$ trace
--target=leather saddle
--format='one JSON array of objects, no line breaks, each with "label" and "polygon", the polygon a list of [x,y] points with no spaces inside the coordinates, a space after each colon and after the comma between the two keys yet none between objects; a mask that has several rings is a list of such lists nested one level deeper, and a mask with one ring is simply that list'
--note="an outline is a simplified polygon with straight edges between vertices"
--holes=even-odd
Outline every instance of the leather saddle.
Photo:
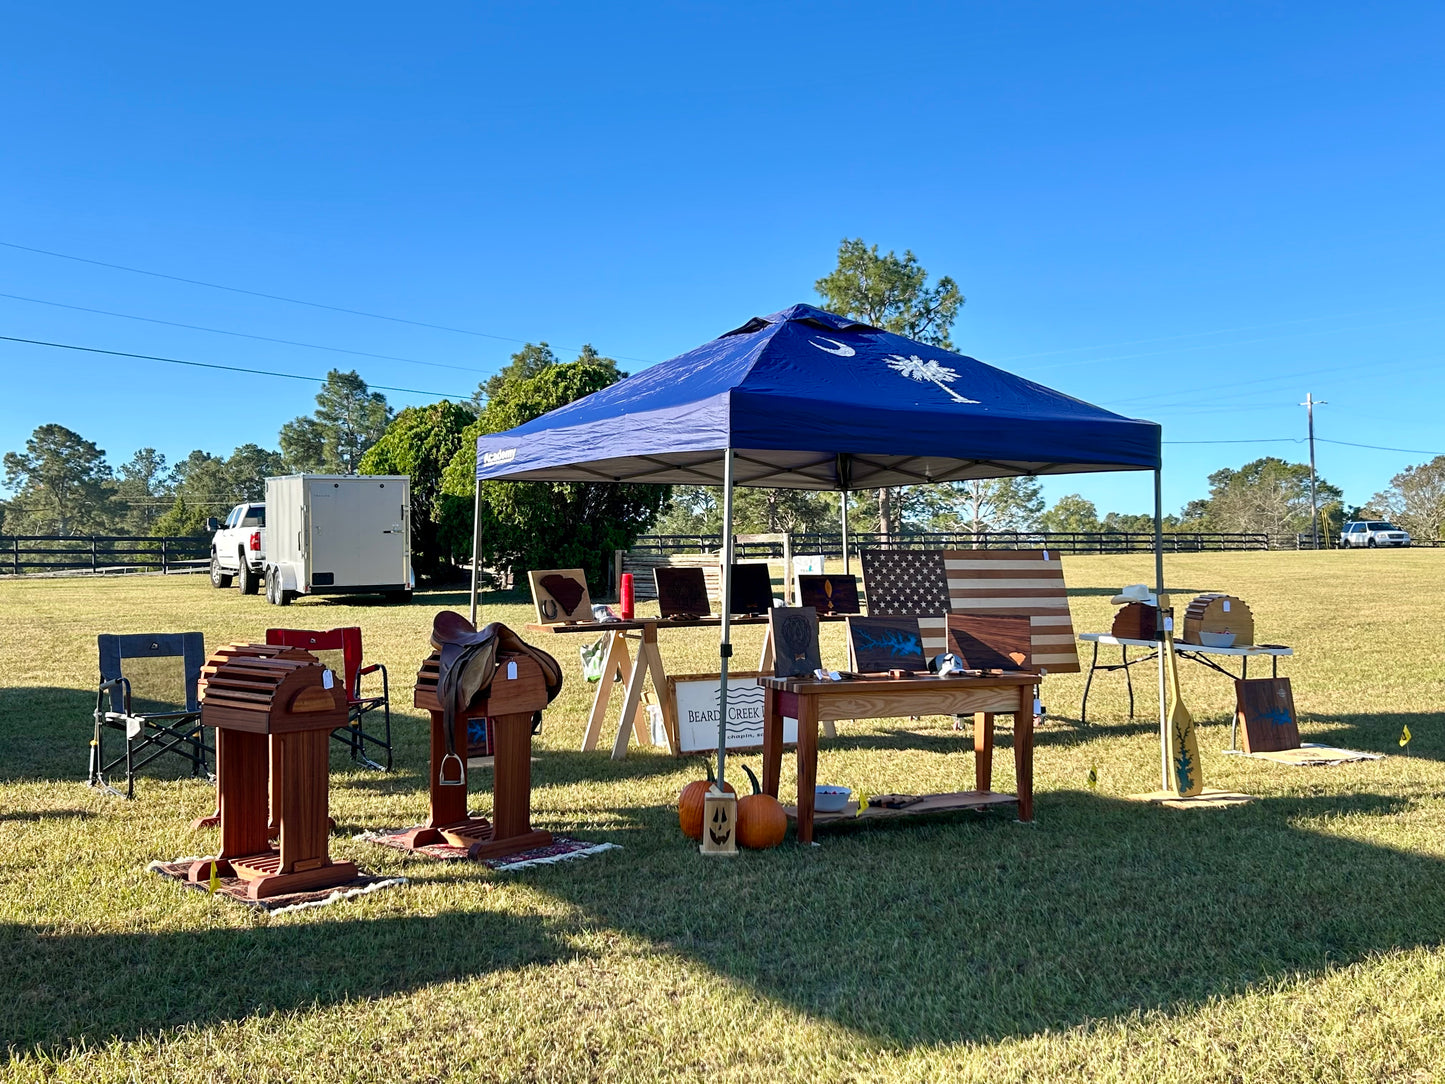
[{"label": "leather saddle", "polygon": [[452,611],[442,611],[435,615],[430,643],[439,651],[437,698],[445,709],[447,733],[451,733],[455,710],[469,705],[477,695],[489,687],[497,669],[498,656],[502,654],[521,654],[534,659],[539,665],[544,676],[549,704],[562,689],[562,671],[555,659],[549,654],[526,643],[513,630],[498,622],[489,623],[479,630],[465,617]]}]

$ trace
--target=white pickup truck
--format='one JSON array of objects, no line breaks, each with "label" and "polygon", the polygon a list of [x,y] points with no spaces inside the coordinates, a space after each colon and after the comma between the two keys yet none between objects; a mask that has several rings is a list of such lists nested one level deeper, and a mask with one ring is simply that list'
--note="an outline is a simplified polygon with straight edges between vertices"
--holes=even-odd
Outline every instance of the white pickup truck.
[{"label": "white pickup truck", "polygon": [[241,594],[257,594],[265,563],[265,503],[249,502],[235,506],[222,524],[213,517],[206,522],[207,529],[213,531],[210,560],[210,578],[213,588],[230,587],[234,579],[238,579]]}]

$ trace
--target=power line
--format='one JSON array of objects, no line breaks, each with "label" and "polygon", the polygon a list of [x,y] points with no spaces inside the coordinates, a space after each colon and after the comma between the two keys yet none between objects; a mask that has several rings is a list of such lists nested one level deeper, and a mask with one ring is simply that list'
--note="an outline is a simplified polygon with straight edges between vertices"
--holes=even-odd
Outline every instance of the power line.
[{"label": "power line", "polygon": [[225,335],[278,344],[332,352],[382,360],[389,360],[487,375],[494,371],[427,361],[408,357],[379,354],[325,345],[271,337],[225,329],[220,329],[137,315],[103,310],[53,301],[0,292],[0,298],[4,298],[65,309],[185,329]]},{"label": "power line", "polygon": [[[226,285],[73,255],[0,240],[0,246],[12,249],[181,283],[351,315],[506,342],[528,345],[531,341],[473,330],[367,311]],[[616,359],[651,364],[650,360],[615,354]],[[563,346],[564,350],[581,349]]]},{"label": "power line", "polygon": [[[1281,443],[1304,444],[1307,438],[1282,438],[1258,438],[1215,440],[1186,440],[1160,441],[1163,445],[1219,445],[1242,444]],[[1445,452],[1382,446],[1343,441],[1320,437],[1315,437],[1317,442],[1339,445],[1369,450],[1432,456],[1443,456]]]},{"label": "power line", "polygon": [[[325,384],[326,378],[180,359],[24,338],[4,335],[0,335],[0,340],[59,349],[152,361],[192,367],[250,374]],[[470,396],[464,393],[452,393],[379,385],[367,385],[372,389],[456,399],[469,400]]]},{"label": "power line", "polygon": [[1402,453],[1435,456],[1445,455],[1445,452],[1379,446],[1334,440],[1327,438],[1316,438],[1321,442],[1358,448]]},{"label": "power line", "polygon": [[1177,445],[1213,445],[1236,444],[1283,443],[1301,443],[1303,439],[1291,438],[1251,438],[1247,439],[1161,441],[1162,444]]}]

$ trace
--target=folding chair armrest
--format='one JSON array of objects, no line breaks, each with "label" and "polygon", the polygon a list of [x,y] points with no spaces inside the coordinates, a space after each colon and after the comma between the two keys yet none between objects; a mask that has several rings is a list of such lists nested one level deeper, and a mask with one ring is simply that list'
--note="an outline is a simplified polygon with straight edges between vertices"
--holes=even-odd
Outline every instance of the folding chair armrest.
[{"label": "folding chair armrest", "polygon": [[131,710],[131,689],[129,681],[123,677],[100,682],[97,693],[96,712],[99,716],[102,712],[102,704],[106,693],[110,692],[117,688],[122,690],[122,714],[129,715]]},{"label": "folding chair armrest", "polygon": [[379,663],[365,666],[358,669],[354,688],[352,695],[354,699],[361,699],[361,677],[380,671],[382,677],[383,687],[382,698],[389,700],[389,685],[387,672],[384,665]]}]

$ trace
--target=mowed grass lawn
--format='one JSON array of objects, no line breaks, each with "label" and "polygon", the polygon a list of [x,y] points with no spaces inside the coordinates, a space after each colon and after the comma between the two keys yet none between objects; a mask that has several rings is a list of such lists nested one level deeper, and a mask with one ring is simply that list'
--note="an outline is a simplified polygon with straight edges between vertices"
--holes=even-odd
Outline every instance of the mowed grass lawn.
[{"label": "mowed grass lawn", "polygon": [[[1088,728],[1075,725],[1083,677],[1049,677],[1036,759],[1037,824],[1021,827],[1008,814],[964,815],[820,832],[821,845],[707,860],[677,832],[673,801],[700,764],[636,746],[624,762],[577,752],[591,690],[580,680],[575,637],[546,639],[567,669],[568,687],[547,714],[535,765],[534,820],[544,828],[622,845],[597,857],[509,874],[415,859],[352,838],[365,829],[417,823],[425,814],[423,724],[409,700],[433,611],[466,606],[460,594],[421,594],[411,606],[302,600],[285,612],[192,577],[0,583],[0,1031],[7,1080],[845,1080],[1410,1081],[1445,1079],[1445,715],[1441,628],[1445,551],[1170,556],[1166,569],[1182,600],[1201,590],[1226,590],[1250,602],[1259,639],[1296,647],[1280,669],[1292,679],[1304,738],[1389,754],[1385,760],[1309,770],[1225,756],[1234,690],[1225,678],[1186,663],[1185,693],[1198,719],[1206,783],[1259,795],[1249,807],[1180,813],[1127,801],[1159,782],[1153,670],[1139,670],[1139,719],[1129,723],[1119,674],[1096,682]],[[338,748],[332,774],[333,852],[410,884],[326,908],[270,917],[189,891],[144,871],[149,860],[208,852],[216,837],[187,827],[214,802],[203,781],[145,774],[131,803],[84,786],[98,632],[204,630],[208,645],[256,637],[280,621],[302,627],[362,626],[371,658],[389,667],[400,745],[393,774],[352,771]],[[821,751],[820,778],[874,792],[948,790],[972,785],[971,739],[943,718],[849,725]],[[1076,630],[1107,630],[1117,587],[1152,577],[1149,556],[1066,558]],[[709,633],[666,633],[662,650],[672,672],[703,672],[717,657]],[[485,616],[521,627],[531,609],[516,598],[485,600]],[[1001,727],[994,785],[1013,788],[1007,725]],[[756,657],[760,629],[737,632],[740,659]],[[841,663],[841,631],[826,626],[824,656]],[[473,783],[473,805],[489,808],[489,772]],[[1414,736],[1405,756],[1396,741],[1406,724]]]}]

